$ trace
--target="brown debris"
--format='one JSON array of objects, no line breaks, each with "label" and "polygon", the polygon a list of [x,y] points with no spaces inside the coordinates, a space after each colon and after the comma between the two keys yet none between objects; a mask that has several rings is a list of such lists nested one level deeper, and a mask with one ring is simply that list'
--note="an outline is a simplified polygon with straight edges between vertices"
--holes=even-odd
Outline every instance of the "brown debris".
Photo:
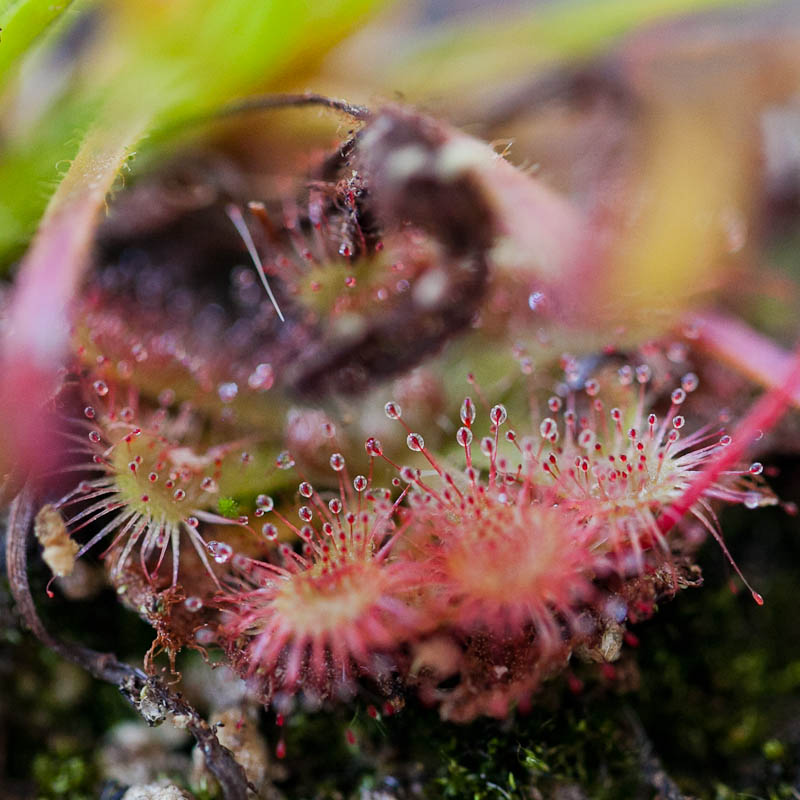
[{"label": "brown debris", "polygon": [[35,536],[42,546],[42,557],[55,577],[65,577],[71,575],[74,568],[76,555],[79,550],[78,544],[71,539],[65,523],[59,511],[50,504],[46,504],[40,509],[35,518],[34,525]]}]

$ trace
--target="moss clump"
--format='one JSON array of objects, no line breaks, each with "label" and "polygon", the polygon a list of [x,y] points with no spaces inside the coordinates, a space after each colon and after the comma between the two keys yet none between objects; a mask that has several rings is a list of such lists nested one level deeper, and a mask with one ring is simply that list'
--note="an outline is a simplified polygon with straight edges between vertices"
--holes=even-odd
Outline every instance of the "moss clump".
[{"label": "moss clump", "polygon": [[89,757],[74,752],[69,748],[59,748],[59,749],[36,755],[32,765],[32,771],[38,792],[38,800],[92,800],[96,795],[94,790],[97,779],[97,773]]},{"label": "moss clump", "polygon": [[225,517],[231,519],[236,519],[240,513],[240,506],[237,500],[231,497],[221,497],[218,501],[218,509],[220,514]]}]

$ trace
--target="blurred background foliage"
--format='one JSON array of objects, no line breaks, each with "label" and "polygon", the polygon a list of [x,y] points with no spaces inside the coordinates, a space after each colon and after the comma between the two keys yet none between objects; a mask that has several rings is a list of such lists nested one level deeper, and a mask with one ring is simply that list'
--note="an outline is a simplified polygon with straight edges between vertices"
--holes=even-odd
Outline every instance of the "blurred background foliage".
[{"label": "blurred background foliage", "polygon": [[[797,333],[800,182],[800,7],[797,3],[725,0],[564,0],[560,2],[426,2],[395,4],[373,0],[264,0],[104,0],[3,0],[0,8],[0,270],[11,275],[54,194],[82,150],[111,131],[123,157],[106,165],[116,192],[184,149],[212,148],[257,174],[295,173],[313,149],[327,149],[343,132],[341,120],[310,110],[208,119],[227,104],[255,93],[312,90],[375,106],[400,98],[503,148],[512,139],[510,158],[568,200],[606,248],[603,273],[560,276],[561,290],[572,297],[574,326],[584,326],[589,348],[599,323],[611,330],[620,320],[651,332],[661,314],[668,325],[691,304],[713,304],[739,314],[787,345]],[[432,712],[413,708],[379,726],[361,710],[292,719],[283,789],[288,797],[396,797],[552,798],[655,797],[657,790],[643,778],[642,749],[622,708],[634,707],[665,767],[691,795],[718,799],[800,797],[800,659],[795,610],[799,574],[797,521],[776,514],[762,518],[758,537],[741,518],[725,527],[747,551],[741,563],[769,600],[763,612],[730,593],[718,553],[705,553],[708,587],[685,596],[642,627],[634,681],[610,691],[597,676],[585,676],[590,690],[576,698],[558,684],[528,718],[461,728],[436,722]],[[9,599],[0,591],[0,787],[7,797],[95,797],[103,780],[99,753],[113,727],[132,715],[112,690],[86,681],[14,628]],[[50,625],[134,659],[149,645],[149,630],[115,603],[95,598],[51,610]],[[798,497],[797,461],[785,460],[780,495]],[[345,731],[357,731],[358,747],[348,746]]]},{"label": "blurred background foliage", "polygon": [[327,0],[294,3],[272,2],[257,3],[180,0],[176,2],[81,2],[54,4],[37,0],[9,0],[0,15],[4,39],[0,64],[0,87],[3,92],[3,149],[0,161],[0,181],[4,187],[0,218],[0,250],[5,260],[23,250],[47,201],[90,128],[131,125],[130,149],[135,148],[142,128],[150,135],[184,118],[213,110],[228,100],[259,90],[277,89],[290,79],[311,78],[323,54],[378,4],[372,0]]},{"label": "blurred background foliage", "polygon": [[[793,134],[784,130],[800,70],[800,14],[796,4],[745,0],[676,0],[465,3],[424,2],[397,5],[377,0],[245,4],[207,1],[41,3],[36,0],[7,1],[0,15],[3,46],[0,50],[0,184],[0,268],[7,270],[24,250],[49,200],[80,150],[96,150],[119,187],[177,149],[205,140],[235,155],[244,168],[258,173],[295,169],[311,147],[327,147],[336,137],[339,121],[315,112],[253,113],[213,125],[198,122],[227,103],[258,92],[310,89],[374,106],[400,98],[501,146],[512,140],[509,157],[570,201],[602,251],[605,267],[598,278],[592,269],[559,278],[572,295],[571,323],[610,330],[621,323],[653,332],[653,319],[667,327],[681,311],[754,267],[754,242],[761,231],[765,169],[790,182],[794,163]],[[108,155],[93,138],[97,129],[108,131]],[[775,146],[767,153],[761,146],[767,124]]]}]

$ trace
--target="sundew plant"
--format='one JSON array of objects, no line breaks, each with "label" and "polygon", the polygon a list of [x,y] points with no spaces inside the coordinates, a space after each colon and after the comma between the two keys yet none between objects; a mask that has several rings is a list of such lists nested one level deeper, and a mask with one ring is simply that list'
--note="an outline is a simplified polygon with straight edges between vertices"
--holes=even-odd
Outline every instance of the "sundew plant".
[{"label": "sundew plant", "polygon": [[[371,2],[78,2],[56,5],[20,0],[0,6],[0,182],[0,363],[0,469],[5,571],[0,672],[9,674],[10,701],[0,700],[0,785],[9,797],[514,797],[797,797],[800,742],[796,725],[799,653],[791,628],[798,544],[771,531],[797,531],[798,272],[800,17],[793,3],[670,0],[503,5],[503,16],[465,15],[433,1],[405,11]],[[118,727],[124,713],[189,731],[196,744],[194,763],[165,739],[127,751]],[[115,687],[134,710],[98,712],[105,683]],[[47,689],[28,719],[20,706],[36,681]],[[79,688],[49,697],[67,664]],[[55,707],[72,716],[83,737],[63,731]],[[731,637],[702,632],[712,616]]]}]

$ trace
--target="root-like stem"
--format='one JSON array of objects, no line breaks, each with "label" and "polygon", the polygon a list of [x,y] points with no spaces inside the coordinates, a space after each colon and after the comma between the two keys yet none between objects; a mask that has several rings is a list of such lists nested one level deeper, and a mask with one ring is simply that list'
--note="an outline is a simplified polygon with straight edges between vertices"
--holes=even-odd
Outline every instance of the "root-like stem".
[{"label": "root-like stem", "polygon": [[627,706],[623,713],[630,728],[642,776],[647,783],[657,791],[659,797],[663,800],[693,800],[683,794],[672,778],[666,773],[638,716],[631,708]]},{"label": "root-like stem", "polygon": [[193,735],[205,758],[207,766],[219,783],[225,800],[247,800],[249,785],[243,769],[228,749],[221,745],[214,730],[182,696],[169,688],[157,677],[149,677],[142,671],[117,659],[113,654],[98,652],[73,643],[61,641],[49,633],[39,618],[30,590],[27,571],[26,544],[34,517],[35,501],[33,490],[26,486],[12,503],[8,523],[6,546],[7,571],[11,590],[19,615],[41,642],[62,657],[85,669],[96,678],[115,685],[140,714],[151,724],[157,724],[170,715],[178,718]]}]

